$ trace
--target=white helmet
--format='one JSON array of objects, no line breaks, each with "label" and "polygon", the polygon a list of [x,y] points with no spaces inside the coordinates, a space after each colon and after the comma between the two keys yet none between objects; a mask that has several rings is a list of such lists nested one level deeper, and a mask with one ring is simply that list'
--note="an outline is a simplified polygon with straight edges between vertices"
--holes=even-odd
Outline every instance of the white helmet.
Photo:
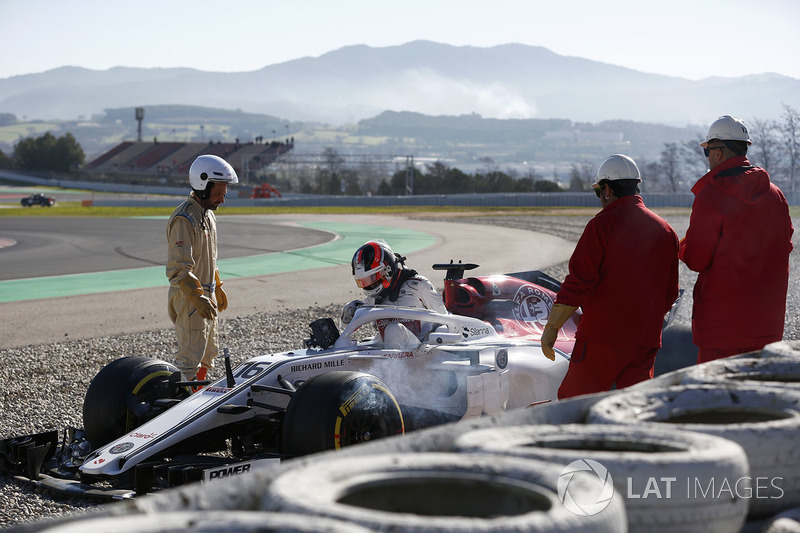
[{"label": "white helmet", "polygon": [[209,182],[225,182],[229,184],[234,184],[238,183],[238,178],[236,173],[232,166],[223,159],[214,155],[202,155],[197,157],[190,167],[189,172],[190,186],[195,190],[201,191],[205,190]]},{"label": "white helmet", "polygon": [[748,145],[752,144],[747,126],[742,119],[728,115],[723,115],[713,122],[710,126],[704,142],[699,145],[705,149],[711,140],[729,141],[745,141]]},{"label": "white helmet", "polygon": [[615,154],[607,158],[600,166],[597,172],[595,180],[593,184],[593,188],[597,188],[602,180],[606,180],[610,181],[621,180],[636,180],[641,182],[641,175],[637,165],[632,158],[621,154]]}]

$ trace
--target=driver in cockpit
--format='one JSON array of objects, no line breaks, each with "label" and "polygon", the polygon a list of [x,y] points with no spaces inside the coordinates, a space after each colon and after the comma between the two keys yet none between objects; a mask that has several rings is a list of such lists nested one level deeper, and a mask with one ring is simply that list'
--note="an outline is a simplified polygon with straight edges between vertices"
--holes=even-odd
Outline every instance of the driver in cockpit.
[{"label": "driver in cockpit", "polygon": [[[384,305],[402,307],[415,307],[428,309],[444,314],[448,313],[440,293],[436,291],[429,279],[404,266],[405,258],[394,252],[384,240],[370,240],[358,248],[351,261],[352,274],[358,287],[364,291],[366,297],[361,300],[354,300],[344,305],[340,319],[342,324],[349,324],[357,308],[362,306]],[[428,328],[420,325],[419,321],[403,321],[399,323],[418,338],[422,338],[430,331],[423,331]],[[397,320],[379,320],[377,326],[381,336],[385,338],[385,328],[390,323],[398,324]],[[432,327],[434,325],[429,323],[425,325]]]}]

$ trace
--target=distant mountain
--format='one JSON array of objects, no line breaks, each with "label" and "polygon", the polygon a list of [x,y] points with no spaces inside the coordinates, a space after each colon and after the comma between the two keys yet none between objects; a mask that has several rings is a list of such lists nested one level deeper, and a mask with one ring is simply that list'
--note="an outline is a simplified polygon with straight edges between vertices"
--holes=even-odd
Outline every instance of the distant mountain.
[{"label": "distant mountain", "polygon": [[800,108],[800,80],[775,74],[764,74],[733,78],[710,78],[698,81],[646,73],[576,57],[559,56],[546,48],[515,44],[483,48],[417,41],[398,46],[377,48],[361,45],[345,47],[315,58],[308,57],[269,66],[253,72],[231,73],[208,72],[191,69],[150,69],[116,68],[100,71],[67,66],[42,73],[0,79],[0,112],[13,113],[19,119],[72,119],[100,114],[104,109],[137,106],[183,104],[267,114],[290,120],[347,124],[378,115],[384,111],[408,111],[431,115],[456,115],[476,113],[489,118],[532,118],[580,121],[629,120],[679,125],[708,123],[721,114],[729,113],[747,118],[775,119],[783,112],[782,103]]}]

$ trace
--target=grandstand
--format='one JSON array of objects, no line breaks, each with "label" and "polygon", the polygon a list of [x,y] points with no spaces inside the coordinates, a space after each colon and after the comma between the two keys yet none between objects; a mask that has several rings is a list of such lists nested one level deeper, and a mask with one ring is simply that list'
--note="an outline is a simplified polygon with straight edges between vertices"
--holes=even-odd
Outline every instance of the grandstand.
[{"label": "grandstand", "polygon": [[151,142],[124,142],[114,147],[87,164],[82,170],[82,174],[88,179],[95,181],[144,184],[149,183],[172,186],[184,184],[190,166],[197,156],[207,154],[220,156],[233,166],[240,178],[246,178],[273,163],[279,156],[293,149],[293,142],[250,143],[231,143],[213,142],[203,143],[159,142],[155,140]]}]

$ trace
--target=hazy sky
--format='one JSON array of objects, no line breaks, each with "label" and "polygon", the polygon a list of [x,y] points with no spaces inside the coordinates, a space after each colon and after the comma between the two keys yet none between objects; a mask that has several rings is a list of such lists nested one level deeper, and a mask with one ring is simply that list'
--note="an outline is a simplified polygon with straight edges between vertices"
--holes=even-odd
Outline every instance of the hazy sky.
[{"label": "hazy sky", "polygon": [[671,0],[660,2],[641,0],[417,0],[394,1],[380,0],[134,0],[0,0],[0,79],[69,65],[101,70],[116,66],[139,67],[188,67],[209,71],[235,72],[256,70],[265,66],[307,56],[317,56],[348,45],[393,46],[420,39],[456,45],[489,46],[512,43],[543,46],[559,54],[586,58],[642,71],[696,79],[712,76],[727,77],[774,72],[800,79],[800,0]]}]

